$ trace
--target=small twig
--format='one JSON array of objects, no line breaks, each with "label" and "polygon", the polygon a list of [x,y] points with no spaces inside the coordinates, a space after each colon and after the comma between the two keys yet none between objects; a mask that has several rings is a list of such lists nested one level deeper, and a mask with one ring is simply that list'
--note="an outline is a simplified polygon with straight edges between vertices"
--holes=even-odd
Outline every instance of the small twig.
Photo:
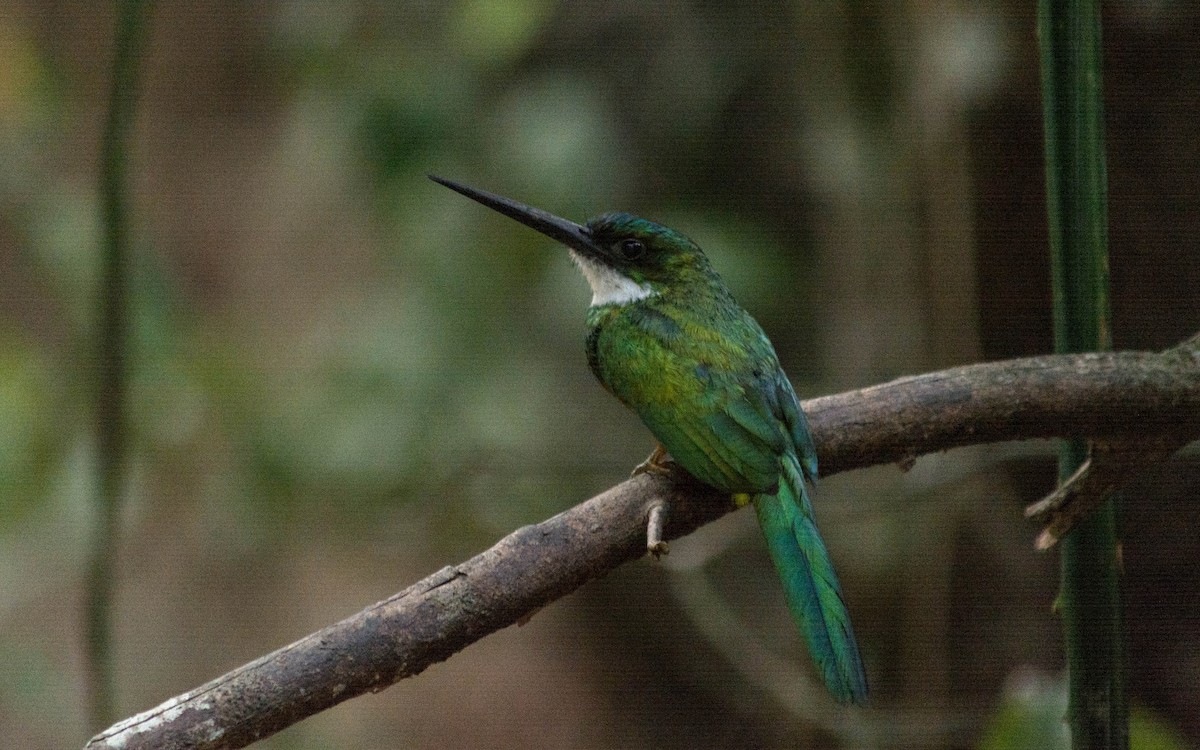
[{"label": "small twig", "polygon": [[667,508],[665,501],[658,500],[652,503],[649,509],[647,525],[647,551],[657,559],[664,555],[669,554],[669,546],[663,538],[663,528],[666,520]]},{"label": "small twig", "polygon": [[1038,550],[1046,550],[1052,547],[1081,520],[1101,505],[1118,490],[1149,469],[1160,464],[1189,442],[1188,438],[1175,435],[1157,436],[1151,435],[1139,440],[1110,442],[1092,442],[1088,458],[1070,478],[1049,495],[1026,508],[1025,515],[1043,523],[1044,527],[1035,544]]}]

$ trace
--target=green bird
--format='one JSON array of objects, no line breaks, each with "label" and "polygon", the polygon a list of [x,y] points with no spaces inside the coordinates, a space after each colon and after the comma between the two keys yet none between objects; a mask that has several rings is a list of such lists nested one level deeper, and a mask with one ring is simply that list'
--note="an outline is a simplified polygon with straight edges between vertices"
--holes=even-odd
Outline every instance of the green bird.
[{"label": "green bird", "polygon": [[510,199],[431,175],[433,180],[565,244],[592,289],[586,344],[588,364],[602,385],[636,413],[660,442],[644,467],[661,470],[665,452],[695,478],[734,496],[739,503],[752,502],[792,613],[830,692],[839,702],[865,704],[867,693],[865,673],[841,589],[816,523],[806,483],[817,479],[817,455],[801,406],[771,344],[761,327],[735,300],[702,251],[691,239],[669,228],[625,213],[607,213],[580,225]]}]

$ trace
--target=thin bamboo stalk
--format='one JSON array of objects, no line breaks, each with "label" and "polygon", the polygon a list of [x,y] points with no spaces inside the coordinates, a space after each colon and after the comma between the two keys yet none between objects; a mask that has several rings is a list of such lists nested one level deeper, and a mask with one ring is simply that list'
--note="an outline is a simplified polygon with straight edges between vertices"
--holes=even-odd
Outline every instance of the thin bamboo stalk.
[{"label": "thin bamboo stalk", "polygon": [[[1061,353],[1111,349],[1107,247],[1106,182],[1101,66],[1101,26],[1098,0],[1040,0],[1038,18],[1042,72],[1048,214],[1053,273],[1055,349]],[[1061,563],[1061,605],[1070,677],[1068,717],[1074,749],[1129,748],[1117,506],[1113,498],[1063,539]],[[1062,445],[1059,462],[1060,482],[1069,477],[1087,456],[1087,444],[1077,440]]]},{"label": "thin bamboo stalk", "polygon": [[136,83],[148,3],[144,0],[122,0],[119,4],[108,113],[102,138],[99,189],[103,215],[102,279],[99,300],[96,411],[98,521],[94,532],[89,569],[86,607],[89,711],[93,726],[107,725],[115,714],[115,689],[111,616],[115,578],[116,538],[121,494],[125,486],[125,460],[127,453],[127,375],[128,279],[127,262],[129,239],[127,172],[127,147],[135,106]]}]

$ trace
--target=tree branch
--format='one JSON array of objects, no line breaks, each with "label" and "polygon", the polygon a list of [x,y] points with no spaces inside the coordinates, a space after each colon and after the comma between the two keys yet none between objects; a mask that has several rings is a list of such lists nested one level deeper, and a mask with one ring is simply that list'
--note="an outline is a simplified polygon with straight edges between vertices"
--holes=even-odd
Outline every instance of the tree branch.
[{"label": "tree branch", "polygon": [[[87,742],[87,750],[154,748],[240,748],[345,700],[367,692],[377,692],[444,659],[490,633],[527,618],[542,607],[621,564],[646,554],[646,517],[655,503],[667,502],[665,540],[680,537],[734,509],[729,499],[678,472],[672,475],[642,474],[550,519],[517,530],[471,560],[445,568],[388,599],[108,729]],[[911,461],[919,455],[965,445],[1016,439],[1080,436],[1109,440],[1161,435],[1195,438],[1200,432],[1200,340],[1200,335],[1164,353],[1123,352],[1038,357],[970,366],[901,379],[867,389],[815,399],[804,404],[825,475],[882,463]]]}]

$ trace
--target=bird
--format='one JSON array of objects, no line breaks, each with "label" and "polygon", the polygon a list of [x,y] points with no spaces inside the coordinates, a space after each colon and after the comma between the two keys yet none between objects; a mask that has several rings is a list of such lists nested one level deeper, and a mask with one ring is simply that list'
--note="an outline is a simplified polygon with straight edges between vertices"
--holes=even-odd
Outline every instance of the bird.
[{"label": "bird", "polygon": [[737,303],[701,248],[684,234],[650,220],[620,212],[605,213],[581,225],[517,201],[431,174],[430,179],[566,245],[593,294],[587,314],[586,352],[588,365],[603,387],[637,414],[659,443],[637,471],[667,472],[669,458],[700,481],[732,496],[737,505],[752,504],[783,587],[787,603],[829,692],[839,703],[865,705],[868,691],[867,680],[842,590],[815,521],[809,487],[818,477],[817,453],[803,409],[768,337],[753,317]]}]

